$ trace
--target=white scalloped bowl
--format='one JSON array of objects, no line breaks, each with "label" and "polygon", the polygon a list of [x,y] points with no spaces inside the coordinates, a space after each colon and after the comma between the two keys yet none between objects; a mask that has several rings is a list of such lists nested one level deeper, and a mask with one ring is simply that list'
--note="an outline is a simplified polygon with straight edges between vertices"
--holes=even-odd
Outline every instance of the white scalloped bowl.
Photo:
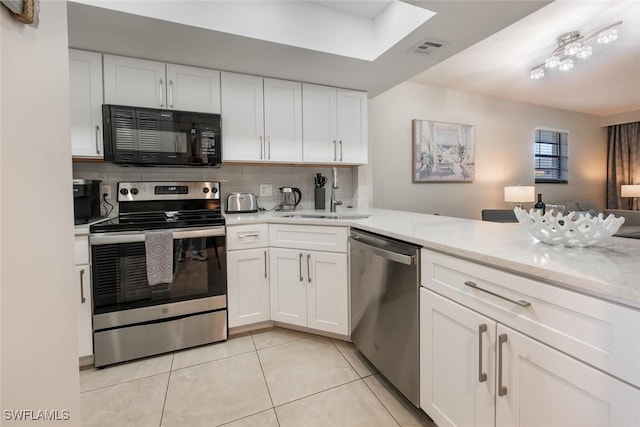
[{"label": "white scalloped bowl", "polygon": [[610,215],[605,219],[601,213],[594,217],[588,214],[579,214],[572,212],[564,216],[560,215],[555,216],[548,212],[544,216],[533,210],[528,212],[524,209],[517,207],[513,210],[519,223],[535,238],[545,243],[553,245],[562,245],[570,247],[586,247],[608,238],[616,233],[625,220],[624,217],[617,217]]}]

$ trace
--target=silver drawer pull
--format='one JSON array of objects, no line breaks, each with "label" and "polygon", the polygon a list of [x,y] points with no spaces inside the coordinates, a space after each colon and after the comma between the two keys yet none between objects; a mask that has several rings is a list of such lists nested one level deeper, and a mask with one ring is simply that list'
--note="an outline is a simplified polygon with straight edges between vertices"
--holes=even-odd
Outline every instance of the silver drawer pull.
[{"label": "silver drawer pull", "polygon": [[250,232],[248,233],[238,234],[238,237],[241,238],[255,237],[259,237],[260,235],[260,233],[258,232]]},{"label": "silver drawer pull", "polygon": [[478,337],[478,352],[479,356],[478,367],[478,379],[480,383],[487,381],[487,374],[483,372],[482,368],[483,362],[483,357],[482,334],[487,332],[487,324],[483,324],[479,325]]},{"label": "silver drawer pull", "polygon": [[267,252],[265,249],[264,254],[264,276],[265,278],[269,277],[267,275]]},{"label": "silver drawer pull", "polygon": [[472,281],[465,281],[464,284],[468,286],[479,290],[486,293],[523,307],[527,307],[531,306],[531,303],[525,300],[513,300],[507,297],[498,294],[488,290],[478,287],[476,283]]}]

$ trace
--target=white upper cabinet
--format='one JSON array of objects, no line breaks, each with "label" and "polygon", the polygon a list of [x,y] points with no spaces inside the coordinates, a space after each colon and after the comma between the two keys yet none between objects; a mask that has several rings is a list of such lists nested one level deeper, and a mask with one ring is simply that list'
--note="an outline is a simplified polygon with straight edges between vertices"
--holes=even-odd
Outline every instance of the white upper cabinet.
[{"label": "white upper cabinet", "polygon": [[264,161],[264,116],[263,93],[263,79],[260,77],[222,72],[221,79],[223,147],[223,161]]},{"label": "white upper cabinet", "polygon": [[339,153],[338,162],[350,164],[366,164],[368,159],[367,107],[367,95],[363,92],[341,89],[337,89],[337,135]]},{"label": "white upper cabinet", "polygon": [[261,77],[223,72],[221,77],[224,144],[223,156],[225,161],[293,162],[302,162],[302,116],[301,83],[274,79],[265,79]]},{"label": "white upper cabinet", "polygon": [[309,84],[303,84],[303,126],[304,162],[316,163],[349,164],[367,164],[368,147],[367,142],[367,98],[365,92],[356,91]]},{"label": "white upper cabinet", "polygon": [[109,55],[104,55],[104,79],[105,103],[110,104],[163,109],[169,109],[210,113],[220,113],[220,71],[178,65],[132,58]]},{"label": "white upper cabinet", "polygon": [[69,56],[70,100],[71,132],[72,156],[82,158],[103,158],[102,125],[102,115],[101,111],[103,95],[102,74],[102,55],[98,53],[70,49]]},{"label": "white upper cabinet", "polygon": [[172,64],[166,64],[166,75],[168,83],[168,91],[167,96],[169,109],[220,114],[220,72],[216,70],[205,69]]},{"label": "white upper cabinet", "polygon": [[165,63],[132,58],[108,55],[104,55],[104,79],[105,103],[110,104],[163,109],[167,109],[166,96],[166,78]]},{"label": "white upper cabinet", "polygon": [[300,162],[302,158],[302,84],[297,82],[264,78],[264,133],[266,140],[266,161]]}]

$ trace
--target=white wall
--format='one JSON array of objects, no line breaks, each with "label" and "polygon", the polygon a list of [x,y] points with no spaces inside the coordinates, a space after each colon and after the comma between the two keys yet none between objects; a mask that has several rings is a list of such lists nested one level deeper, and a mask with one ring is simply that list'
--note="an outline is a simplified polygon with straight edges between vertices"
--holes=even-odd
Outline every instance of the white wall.
[{"label": "white wall", "polygon": [[4,411],[0,416],[4,425],[36,426],[49,425],[80,426],[76,312],[76,290],[74,281],[72,180],[68,83],[67,23],[66,1],[40,1],[40,28],[34,29],[15,21],[5,7],[0,7],[0,63],[1,67],[0,102],[0,244],[2,251],[0,268],[1,368],[1,410],[69,410],[71,418],[68,422],[7,421]]},{"label": "white wall", "polygon": [[[545,201],[592,199],[604,209],[606,186],[606,131],[600,127],[600,117],[503,100],[496,98],[437,88],[409,82],[405,82],[369,101],[370,165],[358,172],[358,187],[360,191],[372,186],[373,207],[405,210],[479,219],[483,208],[512,208],[503,199],[503,187],[509,185],[533,185],[533,130],[540,126],[569,130],[569,184],[549,184],[536,186]],[[476,144],[475,179],[474,183],[412,183],[412,123],[413,119],[428,120],[475,125]]]}]

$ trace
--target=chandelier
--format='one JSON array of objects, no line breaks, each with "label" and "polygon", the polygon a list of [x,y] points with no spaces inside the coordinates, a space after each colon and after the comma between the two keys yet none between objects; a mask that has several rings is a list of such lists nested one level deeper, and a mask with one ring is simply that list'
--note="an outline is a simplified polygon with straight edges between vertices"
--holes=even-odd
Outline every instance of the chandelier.
[{"label": "chandelier", "polygon": [[579,31],[573,31],[565,33],[557,37],[556,41],[558,46],[544,62],[532,68],[530,74],[531,79],[539,79],[545,76],[545,69],[550,69],[557,68],[562,71],[568,71],[574,67],[574,61],[573,57],[580,59],[584,59],[592,55],[592,47],[589,43],[595,39],[599,44],[606,44],[614,41],[618,38],[617,26],[622,24],[622,21],[618,21],[599,30],[587,37],[582,36]]}]

